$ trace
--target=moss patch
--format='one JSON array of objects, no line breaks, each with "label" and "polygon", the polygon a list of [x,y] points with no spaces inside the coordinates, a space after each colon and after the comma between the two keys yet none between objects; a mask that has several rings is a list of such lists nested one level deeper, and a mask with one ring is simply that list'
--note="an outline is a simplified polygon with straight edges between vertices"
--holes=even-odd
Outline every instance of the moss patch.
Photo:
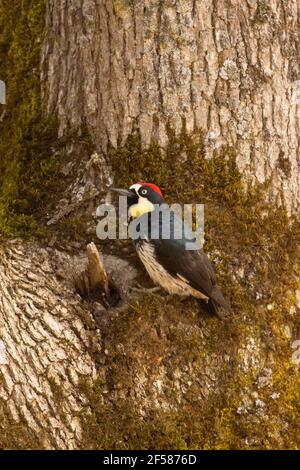
[{"label": "moss patch", "polygon": [[196,301],[191,299],[181,302],[175,297],[144,296],[131,304],[125,312],[112,314],[108,325],[103,333],[105,354],[105,390],[91,387],[85,391],[90,398],[90,412],[83,415],[84,434],[83,447],[96,448],[152,449],[157,448],[241,449],[298,448],[300,440],[297,422],[299,414],[299,373],[291,361],[291,340],[283,333],[287,324],[293,331],[297,329],[297,315],[291,317],[290,310],[295,304],[295,291],[300,272],[299,260],[300,229],[298,220],[288,218],[284,208],[269,207],[264,196],[267,187],[245,185],[235,163],[235,155],[232,149],[224,148],[207,160],[201,131],[189,137],[184,128],[178,138],[169,130],[170,143],[164,152],[154,143],[147,149],[143,149],[138,135],[130,136],[124,147],[111,150],[110,155],[118,186],[126,187],[137,181],[151,181],[159,185],[165,193],[168,202],[192,202],[205,203],[206,250],[216,265],[217,277],[233,307],[233,315],[225,324],[199,311]]},{"label": "moss patch", "polygon": [[46,0],[0,0],[0,78],[6,82],[7,88],[7,103],[4,108],[5,114],[0,124],[1,141],[0,146],[0,236],[37,234],[39,230],[36,214],[45,204],[53,192],[59,167],[57,132],[57,123],[55,117],[45,117],[41,100],[40,79],[40,56],[44,33],[45,11]]},{"label": "moss patch", "polygon": [[[299,328],[299,317],[290,315],[290,308],[295,305],[295,290],[299,276],[299,255],[300,237],[299,220],[288,219],[284,208],[270,208],[265,201],[264,194],[267,188],[259,185],[246,187],[236,166],[234,149],[225,147],[208,159],[205,155],[204,137],[201,131],[188,136],[184,125],[178,137],[168,128],[169,144],[164,151],[154,141],[147,150],[143,148],[138,133],[131,135],[124,146],[110,150],[109,156],[117,184],[126,187],[137,181],[153,181],[165,192],[167,202],[205,203],[206,250],[217,267],[218,279],[231,303],[234,311],[232,318],[225,324],[198,311],[197,302],[191,299],[181,303],[176,297],[145,296],[133,301],[124,312],[112,311],[103,334],[103,351],[96,361],[104,371],[105,381],[99,379],[93,384],[81,383],[78,390],[88,398],[89,411],[82,413],[83,433],[82,448],[160,449],[165,448],[241,449],[249,448],[299,448],[299,372],[291,362],[291,342],[284,334],[284,327]],[[0,124],[0,236],[36,235],[45,203],[56,188],[64,143],[57,141],[57,123],[55,117],[45,117],[42,108],[39,75],[39,63],[44,31],[45,0],[0,0],[0,78],[6,82],[8,93],[4,117]],[[0,413],[3,424],[0,445],[4,448],[34,448],[37,443],[24,424],[11,425],[6,415],[5,404],[1,404]],[[61,224],[61,235],[69,234],[72,239],[78,228],[79,220],[70,218]],[[114,5],[116,16],[122,15],[122,2],[116,1]],[[278,164],[282,172],[289,172],[283,155]],[[268,369],[272,370],[272,380],[261,387]],[[60,391],[54,382],[50,385],[55,396],[59,399]]]},{"label": "moss patch", "polygon": [[[160,185],[167,202],[194,203],[205,203],[205,229],[206,249],[217,262],[221,280],[223,268],[225,277],[232,272],[233,265],[240,265],[245,271],[244,281],[249,284],[247,272],[253,271],[251,283],[257,283],[252,289],[259,288],[262,279],[267,282],[269,288],[280,281],[291,282],[290,269],[294,270],[299,258],[299,241],[300,233],[299,220],[295,218],[288,218],[284,207],[280,208],[273,207],[266,203],[265,194],[268,190],[267,184],[246,185],[236,165],[236,156],[233,148],[224,147],[209,159],[205,156],[204,136],[201,130],[190,137],[183,126],[180,137],[176,137],[172,130],[168,129],[169,143],[165,152],[154,142],[148,149],[144,149],[138,134],[131,135],[124,146],[110,151],[112,167],[116,176],[116,184],[121,187],[127,187],[135,181],[150,181]],[[225,269],[226,264],[230,269]]]},{"label": "moss patch", "polygon": [[0,449],[20,450],[25,449],[40,449],[40,442],[33,433],[27,426],[25,420],[21,419],[19,423],[12,421],[9,417],[6,412],[6,403],[2,400],[0,400],[0,422],[1,420],[0,429]]}]

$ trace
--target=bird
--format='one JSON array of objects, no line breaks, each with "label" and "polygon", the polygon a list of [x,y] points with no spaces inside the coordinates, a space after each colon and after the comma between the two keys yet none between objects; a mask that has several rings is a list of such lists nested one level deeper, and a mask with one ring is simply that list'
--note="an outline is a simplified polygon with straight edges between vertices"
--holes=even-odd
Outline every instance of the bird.
[{"label": "bird", "polygon": [[[153,282],[161,288],[171,294],[175,294],[186,297],[191,296],[197,299],[203,309],[207,312],[221,319],[225,317],[226,312],[230,312],[231,308],[217,284],[215,271],[209,259],[202,248],[187,250],[185,245],[196,240],[194,234],[184,221],[173,212],[165,202],[162,192],[158,186],[153,183],[140,182],[131,185],[129,189],[117,188],[110,188],[114,192],[127,197],[127,203],[130,220],[135,222],[135,227],[139,226],[138,236],[134,238],[136,252]],[[169,237],[162,236],[166,219],[170,225]],[[180,238],[174,236],[176,231],[181,234]]]}]

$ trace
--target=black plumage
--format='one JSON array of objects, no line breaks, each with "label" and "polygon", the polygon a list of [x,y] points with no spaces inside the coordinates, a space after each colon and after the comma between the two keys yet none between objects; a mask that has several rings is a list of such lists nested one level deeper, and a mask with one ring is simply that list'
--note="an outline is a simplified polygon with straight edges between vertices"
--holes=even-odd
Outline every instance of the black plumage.
[{"label": "black plumage", "polygon": [[[203,249],[191,250],[186,249],[187,245],[191,243],[195,243],[196,239],[189,228],[177,215],[170,211],[168,207],[158,206],[150,213],[145,214],[134,221],[139,227],[139,238],[135,240],[137,251],[141,250],[144,244],[150,244],[154,256],[157,262],[174,278],[185,279],[190,287],[207,297],[207,301],[200,299],[199,301],[202,307],[207,311],[220,317],[224,317],[219,307],[229,312],[230,308],[216,282],[216,277],[214,269]],[[170,238],[163,239],[163,229],[167,220],[170,225]],[[160,236],[153,238],[153,234]],[[181,238],[177,239],[179,233]]]},{"label": "black plumage", "polygon": [[128,197],[129,212],[133,218],[130,224],[130,234],[134,241],[137,252],[140,258],[153,281],[169,292],[181,295],[191,295],[197,298],[203,308],[208,312],[222,318],[224,311],[230,311],[230,307],[216,283],[216,278],[214,268],[202,248],[187,249],[196,242],[194,234],[191,230],[165,203],[160,189],[152,183],[137,183],[127,190],[121,189],[113,189],[119,193]]}]

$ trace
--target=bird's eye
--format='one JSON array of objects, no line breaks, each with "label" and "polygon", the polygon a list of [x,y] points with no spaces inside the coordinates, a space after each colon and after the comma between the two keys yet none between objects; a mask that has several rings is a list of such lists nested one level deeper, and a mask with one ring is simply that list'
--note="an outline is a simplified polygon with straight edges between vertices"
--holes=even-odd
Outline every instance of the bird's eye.
[{"label": "bird's eye", "polygon": [[147,189],[142,189],[141,192],[142,195],[146,195],[147,193]]}]

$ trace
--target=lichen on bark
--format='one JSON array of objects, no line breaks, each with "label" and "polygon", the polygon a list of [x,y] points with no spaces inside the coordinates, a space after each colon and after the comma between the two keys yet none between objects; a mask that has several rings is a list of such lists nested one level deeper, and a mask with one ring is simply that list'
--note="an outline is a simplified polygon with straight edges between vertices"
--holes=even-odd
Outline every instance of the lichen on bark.
[{"label": "lichen on bark", "polygon": [[[169,139],[166,129],[168,122],[179,134],[184,117],[189,134],[200,127],[205,131],[208,154],[226,144],[237,148],[237,161],[239,169],[244,174],[261,183],[272,178],[272,184],[268,191],[269,200],[276,203],[284,202],[290,211],[298,211],[300,202],[298,157],[299,151],[299,15],[298,0],[279,2],[268,0],[239,1],[209,0],[205,2],[190,0],[158,0],[120,1],[106,0],[98,4],[90,0],[83,0],[80,12],[77,3],[67,3],[62,0],[50,0],[48,4],[47,33],[43,50],[43,79],[47,84],[45,99],[49,113],[58,112],[61,133],[68,128],[86,124],[97,149],[106,153],[109,145],[123,145],[137,123],[144,146],[148,147],[153,139],[165,148]],[[290,161],[290,171],[281,170],[280,162],[284,158]]]},{"label": "lichen on bark", "polygon": [[[91,397],[92,413],[83,416],[83,447],[112,448],[164,448],[239,449],[298,448],[299,379],[298,368],[291,360],[291,344],[299,332],[298,310],[296,292],[299,285],[299,220],[290,220],[284,208],[270,207],[265,200],[263,187],[259,184],[246,188],[241,175],[237,169],[233,152],[225,147],[209,159],[205,158],[202,133],[190,136],[183,128],[179,138],[170,132],[170,143],[164,153],[155,142],[149,149],[143,149],[139,135],[130,136],[124,146],[110,152],[110,156],[117,183],[126,186],[136,180],[149,180],[161,184],[169,200],[205,202],[206,250],[216,264],[219,281],[232,304],[233,315],[227,322],[221,323],[198,311],[196,303],[191,300],[183,303],[169,296],[166,301],[151,295],[131,303],[126,312],[112,314],[103,332],[104,342],[99,361],[102,365],[101,387],[86,387],[86,393]],[[180,165],[180,178],[174,176],[178,170]]]},{"label": "lichen on bark", "polygon": [[1,140],[0,145],[0,236],[25,235],[32,233],[38,234],[40,230],[36,215],[45,201],[54,191],[56,178],[60,164],[60,151],[62,147],[57,138],[57,119],[53,116],[46,115],[41,98],[40,65],[41,48],[44,40],[45,16],[46,0],[33,1],[29,0],[12,2],[0,0],[0,75],[7,85],[7,100],[0,123]]},{"label": "lichen on bark", "polygon": [[[0,1],[0,74],[9,86],[7,111],[1,123],[0,232],[8,237],[19,233],[33,237],[37,224],[52,236],[30,242],[12,240],[1,244],[0,287],[1,448],[205,448],[236,449],[299,448],[299,368],[292,361],[292,341],[299,338],[299,220],[288,216],[284,206],[268,205],[265,195],[286,201],[297,210],[297,170],[295,158],[298,141],[297,30],[297,0],[276,5],[266,1],[238,3],[177,1],[129,1],[79,2],[47,1],[45,38],[45,1]],[[205,202],[206,250],[217,268],[218,280],[233,305],[233,315],[225,324],[207,316],[191,298],[182,303],[178,298],[133,293],[132,284],[137,272],[145,288],[151,284],[136,260],[132,246],[118,241],[98,246],[120,258],[104,257],[108,267],[114,266],[124,305],[106,309],[96,298],[79,298],[69,273],[71,263],[83,261],[82,243],[96,237],[92,216],[98,203],[103,201],[113,176],[116,184],[126,187],[137,180],[150,180],[160,185],[168,202]],[[50,191],[56,198],[57,206],[43,196]],[[41,46],[42,99],[39,73]],[[275,184],[270,177],[273,171],[278,178]],[[67,158],[61,173],[61,164],[66,152]]]}]

